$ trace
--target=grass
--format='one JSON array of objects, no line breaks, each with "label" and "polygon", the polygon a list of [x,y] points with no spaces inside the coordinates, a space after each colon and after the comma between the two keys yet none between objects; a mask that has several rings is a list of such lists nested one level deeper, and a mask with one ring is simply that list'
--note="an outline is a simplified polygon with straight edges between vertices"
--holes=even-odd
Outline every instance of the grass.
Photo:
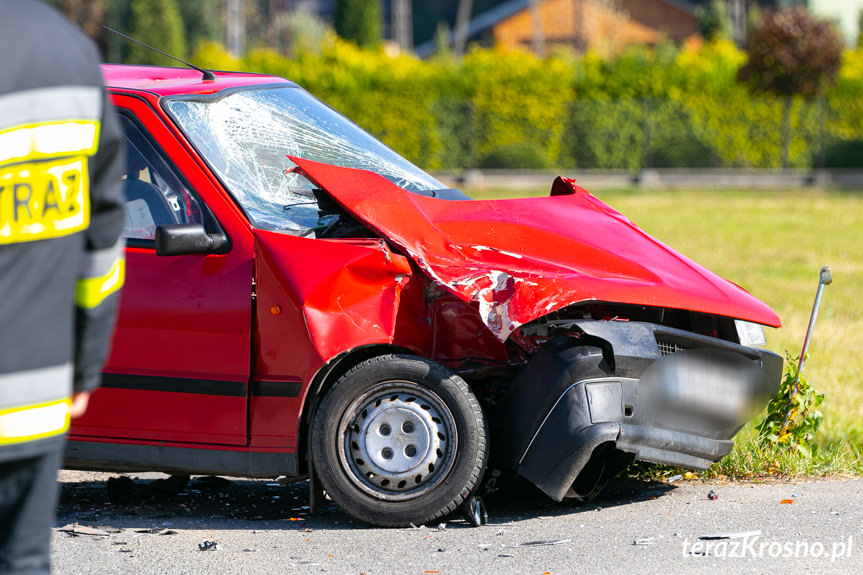
[{"label": "grass", "polygon": [[[751,477],[765,474],[808,475],[863,473],[863,192],[832,192],[809,190],[777,191],[599,191],[595,195],[626,215],[642,229],[715,272],[744,287],[773,308],[784,322],[781,329],[768,329],[768,348],[782,355],[787,351],[799,355],[811,311],[821,266],[830,265],[834,284],[826,286],[805,369],[809,382],[826,396],[821,408],[825,421],[816,436],[813,456],[807,460],[776,450],[759,449],[752,424],[741,430],[733,453],[707,471],[708,475]],[[545,191],[532,194],[488,191],[468,192],[469,196],[486,198],[545,195]]]}]

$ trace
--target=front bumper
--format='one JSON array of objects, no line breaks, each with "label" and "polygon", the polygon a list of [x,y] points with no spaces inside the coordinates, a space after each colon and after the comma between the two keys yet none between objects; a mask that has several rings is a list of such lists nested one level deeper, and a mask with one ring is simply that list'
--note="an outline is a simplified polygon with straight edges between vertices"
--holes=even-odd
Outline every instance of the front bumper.
[{"label": "front bumper", "polygon": [[567,496],[581,496],[577,486],[585,484],[584,475],[599,476],[614,471],[611,465],[604,467],[606,460],[629,461],[633,459],[704,469],[732,451],[734,434],[776,394],[782,370],[782,358],[771,352],[749,348],[718,339],[648,323],[585,320],[573,322],[581,337],[557,336],[539,349],[515,380],[505,400],[493,416],[496,431],[495,458],[515,470],[557,501]]}]

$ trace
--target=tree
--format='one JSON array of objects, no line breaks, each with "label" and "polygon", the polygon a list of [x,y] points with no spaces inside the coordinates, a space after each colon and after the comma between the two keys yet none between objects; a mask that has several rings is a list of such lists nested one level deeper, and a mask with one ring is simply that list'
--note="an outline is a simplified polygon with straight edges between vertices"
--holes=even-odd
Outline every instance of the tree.
[{"label": "tree", "polygon": [[731,24],[726,3],[719,0],[711,0],[709,3],[697,6],[695,10],[696,22],[699,32],[705,41],[710,42],[717,39],[731,38]]},{"label": "tree", "polygon": [[820,97],[835,83],[840,67],[844,44],[840,34],[831,22],[814,18],[803,6],[789,10],[766,11],[748,36],[746,46],[748,61],[739,71],[738,77],[756,94],[773,94],[783,98],[783,118],[782,159],[783,167],[787,167],[790,136],[790,109],[792,97],[798,95],[808,99]]},{"label": "tree", "polygon": [[379,45],[381,38],[380,5],[380,0],[337,0],[335,9],[334,22],[336,32],[340,37],[353,42],[362,47],[373,47]]},{"label": "tree", "polygon": [[789,10],[767,11],[754,28],[747,41],[746,48],[749,60],[740,70],[740,79],[748,83],[755,93],[771,93],[786,96],[801,95],[807,98],[814,98],[823,95],[827,88],[834,84],[839,71],[844,44],[839,33],[831,22],[814,18],[805,7]]},{"label": "tree", "polygon": [[[107,3],[106,18],[106,25],[121,32],[128,33],[128,24],[131,0],[113,0]],[[124,56],[128,49],[129,45],[129,41],[114,34],[105,31],[103,38],[105,42],[105,58],[106,62],[110,62],[119,63],[124,61]]]},{"label": "tree", "polygon": [[[130,6],[128,30],[130,36],[138,40],[179,58],[184,58],[186,54],[185,32],[182,19],[175,0],[135,0]],[[126,63],[143,64],[176,65],[175,61],[171,60],[137,44],[130,44],[126,59]]]},{"label": "tree", "polygon": [[83,29],[85,33],[95,40],[98,40],[101,36],[101,27],[105,17],[105,8],[103,0],[49,0],[49,3],[60,9],[69,19]]},{"label": "tree", "polygon": [[219,41],[220,31],[216,15],[219,2],[215,0],[183,0],[177,3],[185,30],[186,46],[190,51],[195,50],[201,41]]},{"label": "tree", "polygon": [[863,50],[863,9],[860,9],[858,17],[858,28],[857,47],[859,50]]}]

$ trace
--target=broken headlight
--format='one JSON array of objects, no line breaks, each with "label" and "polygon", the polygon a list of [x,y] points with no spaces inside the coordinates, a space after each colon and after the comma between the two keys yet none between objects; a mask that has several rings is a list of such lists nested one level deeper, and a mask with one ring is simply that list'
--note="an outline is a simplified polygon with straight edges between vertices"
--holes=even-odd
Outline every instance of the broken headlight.
[{"label": "broken headlight", "polygon": [[760,324],[739,320],[735,320],[735,324],[740,344],[747,347],[754,347],[761,348],[767,345],[764,329]]}]

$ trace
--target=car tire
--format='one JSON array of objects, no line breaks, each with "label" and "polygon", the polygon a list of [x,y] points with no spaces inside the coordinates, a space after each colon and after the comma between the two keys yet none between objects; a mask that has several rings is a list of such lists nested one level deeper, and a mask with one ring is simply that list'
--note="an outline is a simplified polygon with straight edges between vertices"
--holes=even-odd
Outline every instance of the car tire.
[{"label": "car tire", "polygon": [[369,359],[346,372],[326,394],[314,416],[311,433],[311,455],[315,472],[327,494],[349,515],[371,524],[393,527],[424,524],[442,518],[458,508],[478,486],[486,466],[488,454],[487,424],[479,403],[464,380],[435,362],[409,355],[387,355]]}]

